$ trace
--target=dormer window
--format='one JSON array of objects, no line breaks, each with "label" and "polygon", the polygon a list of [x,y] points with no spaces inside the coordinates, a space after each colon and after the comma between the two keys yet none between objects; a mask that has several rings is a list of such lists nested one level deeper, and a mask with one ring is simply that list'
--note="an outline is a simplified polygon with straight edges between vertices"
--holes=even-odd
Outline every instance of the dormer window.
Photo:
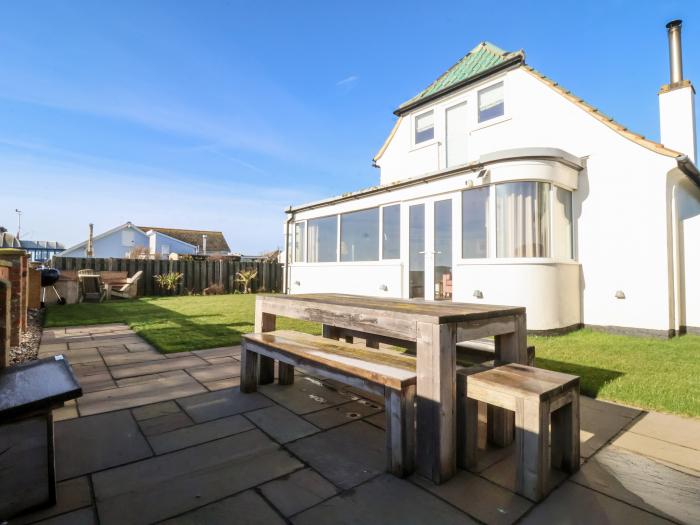
[{"label": "dormer window", "polygon": [[503,82],[501,82],[481,90],[478,93],[478,107],[479,105],[478,120],[479,123],[504,115],[504,99]]},{"label": "dormer window", "polygon": [[415,144],[417,144],[431,140],[434,138],[434,115],[432,110],[416,116],[415,119]]}]

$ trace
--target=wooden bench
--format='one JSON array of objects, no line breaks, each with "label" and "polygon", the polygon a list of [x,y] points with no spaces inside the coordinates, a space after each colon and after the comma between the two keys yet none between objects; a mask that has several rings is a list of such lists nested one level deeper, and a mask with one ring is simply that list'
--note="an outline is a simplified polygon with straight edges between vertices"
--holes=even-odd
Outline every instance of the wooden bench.
[{"label": "wooden bench", "polygon": [[256,392],[258,381],[258,355],[279,360],[279,384],[293,384],[295,365],[313,372],[358,388],[364,391],[385,396],[387,470],[398,476],[404,477],[413,471],[415,454],[415,416],[416,366],[415,358],[395,352],[370,350],[347,343],[296,332],[282,330],[244,335],[242,345],[241,383],[240,388],[242,392]]},{"label": "wooden bench", "polygon": [[537,502],[549,491],[549,477],[551,465],[555,465],[571,473],[577,471],[580,464],[579,377],[517,364],[508,364],[483,371],[476,369],[463,369],[458,371],[458,460],[461,467],[470,468],[476,464],[477,444],[478,401],[515,412],[515,439],[517,470],[516,491],[522,495]]}]

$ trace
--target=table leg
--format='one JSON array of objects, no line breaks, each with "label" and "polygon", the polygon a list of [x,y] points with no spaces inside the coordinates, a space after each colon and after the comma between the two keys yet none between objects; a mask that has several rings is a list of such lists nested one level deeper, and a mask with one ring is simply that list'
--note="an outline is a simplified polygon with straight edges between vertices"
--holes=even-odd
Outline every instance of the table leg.
[{"label": "table leg", "polygon": [[339,340],[341,335],[341,330],[337,327],[331,325],[323,324],[322,327],[322,337],[332,339]]},{"label": "table leg", "polygon": [[[526,315],[525,313],[514,316],[515,326],[515,332],[501,335],[495,337],[495,362],[497,366],[507,363],[527,364],[527,342]],[[514,413],[501,408],[489,405],[487,419],[487,429],[489,441],[503,448],[513,442],[514,436]]]},{"label": "table leg", "polygon": [[[274,331],[276,327],[276,315],[262,312],[256,304],[255,323],[255,333]],[[274,359],[261,355],[259,358],[259,371],[258,380],[259,384],[268,384],[274,382]]]},{"label": "table leg", "polygon": [[443,483],[452,477],[456,472],[456,326],[448,324],[441,325],[418,322],[417,327],[417,465],[419,473],[437,483]]}]

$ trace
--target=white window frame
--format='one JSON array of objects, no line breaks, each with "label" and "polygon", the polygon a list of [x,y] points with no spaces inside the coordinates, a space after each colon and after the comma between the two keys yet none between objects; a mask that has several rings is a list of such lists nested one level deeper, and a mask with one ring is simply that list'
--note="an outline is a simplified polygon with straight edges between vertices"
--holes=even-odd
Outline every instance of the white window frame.
[{"label": "white window frame", "polygon": [[[412,122],[412,128],[411,143],[414,148],[420,148],[435,143],[437,139],[436,133],[437,129],[436,121],[437,113],[434,108],[428,110],[417,112],[413,115]],[[431,113],[433,118],[433,137],[416,143],[417,123],[418,118],[426,115]]]},{"label": "white window frame", "polygon": [[[502,121],[507,115],[507,102],[506,83],[503,78],[488,85],[486,85],[476,90],[476,126],[484,126],[496,122]],[[500,84],[501,85],[503,108],[503,114],[501,115],[495,116],[482,121],[479,120],[479,116],[481,111],[481,96],[482,92],[493,89]]]},{"label": "white window frame", "polygon": [[[402,232],[403,222],[401,202],[393,202],[378,206],[380,215],[379,222],[379,261],[402,261]],[[397,258],[383,258],[383,248],[384,242],[383,238],[384,218],[384,208],[393,206],[398,206],[399,212],[399,254]]]},{"label": "white window frame", "polygon": [[[305,263],[307,260],[306,256],[307,254],[306,238],[307,236],[307,220],[300,220],[298,221],[294,221],[292,231],[290,236],[291,238],[291,260],[293,264]],[[304,241],[301,246],[301,250],[302,254],[301,260],[297,261],[296,258],[296,246],[297,238],[296,240],[297,230],[296,226],[299,224],[303,224],[304,234]]]}]

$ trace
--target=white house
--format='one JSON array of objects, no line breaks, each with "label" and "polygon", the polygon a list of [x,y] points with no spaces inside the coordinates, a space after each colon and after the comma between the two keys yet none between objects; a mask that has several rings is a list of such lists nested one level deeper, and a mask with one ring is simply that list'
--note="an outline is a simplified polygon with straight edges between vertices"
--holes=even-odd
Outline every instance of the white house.
[{"label": "white house", "polygon": [[287,210],[288,256],[287,290],[291,293],[329,292],[526,306],[531,331],[560,331],[587,325],[616,330],[669,336],[686,331],[700,331],[700,175],[695,165],[694,87],[683,78],[680,56],[680,20],[668,24],[671,57],[671,81],[660,89],[661,144],[632,132],[525,63],[524,51],[505,52],[484,41],[423,91],[398,107],[396,125],[373,160],[381,172],[378,186]]},{"label": "white house", "polygon": [[[150,253],[166,257],[173,253],[182,255],[187,254],[224,254],[229,253],[229,248],[222,233],[218,231],[191,230],[137,226],[128,222],[92,238],[93,250],[93,256],[102,258],[111,257],[118,258],[127,257],[137,247],[147,248]],[[87,257],[88,240],[67,249],[58,255],[64,257]]]}]

